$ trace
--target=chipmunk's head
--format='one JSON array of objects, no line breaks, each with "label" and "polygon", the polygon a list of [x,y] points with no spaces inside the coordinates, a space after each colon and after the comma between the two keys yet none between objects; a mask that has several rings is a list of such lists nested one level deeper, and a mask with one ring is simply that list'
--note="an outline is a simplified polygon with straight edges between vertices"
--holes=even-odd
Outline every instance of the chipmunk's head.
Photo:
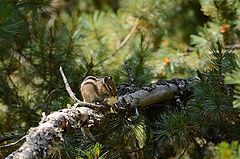
[{"label": "chipmunk's head", "polygon": [[111,96],[116,96],[116,86],[111,76],[107,76],[103,78],[103,84],[104,86]]}]

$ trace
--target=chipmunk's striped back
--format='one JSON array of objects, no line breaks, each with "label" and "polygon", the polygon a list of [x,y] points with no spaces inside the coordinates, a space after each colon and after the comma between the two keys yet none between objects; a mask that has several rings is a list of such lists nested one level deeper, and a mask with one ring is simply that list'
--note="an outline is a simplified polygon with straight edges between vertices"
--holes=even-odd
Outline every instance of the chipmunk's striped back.
[{"label": "chipmunk's striped back", "polygon": [[81,93],[82,97],[85,102],[93,102],[102,101],[106,98],[110,96],[115,96],[116,94],[116,87],[113,81],[111,76],[102,78],[100,78],[93,76],[89,76],[85,78],[81,85]]}]

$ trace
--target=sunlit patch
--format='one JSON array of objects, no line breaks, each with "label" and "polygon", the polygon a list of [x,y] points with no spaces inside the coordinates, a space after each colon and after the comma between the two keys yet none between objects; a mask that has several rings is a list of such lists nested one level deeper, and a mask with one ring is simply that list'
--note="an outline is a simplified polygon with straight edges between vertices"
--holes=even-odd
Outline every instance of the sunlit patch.
[{"label": "sunlit patch", "polygon": [[106,98],[105,101],[107,104],[111,106],[117,103],[117,96],[111,96],[113,97]]}]

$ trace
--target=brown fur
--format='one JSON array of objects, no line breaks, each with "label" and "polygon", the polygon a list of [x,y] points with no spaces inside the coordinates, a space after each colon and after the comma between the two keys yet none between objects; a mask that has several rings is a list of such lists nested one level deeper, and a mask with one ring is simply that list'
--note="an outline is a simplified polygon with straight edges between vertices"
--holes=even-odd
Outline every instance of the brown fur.
[{"label": "brown fur", "polygon": [[[110,77],[100,78],[98,78],[93,76],[89,76],[85,78],[81,85],[81,94],[83,98],[84,102],[93,102],[102,101],[106,98],[110,96],[115,96],[116,94],[116,87],[114,83]],[[111,87],[111,91],[110,91],[108,87]],[[105,79],[106,78],[108,79]]]}]

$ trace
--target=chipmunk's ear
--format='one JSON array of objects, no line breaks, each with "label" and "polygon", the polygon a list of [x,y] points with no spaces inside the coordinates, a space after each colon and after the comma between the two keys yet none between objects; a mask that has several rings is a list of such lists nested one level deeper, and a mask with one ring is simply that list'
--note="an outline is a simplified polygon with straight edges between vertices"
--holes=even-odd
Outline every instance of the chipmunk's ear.
[{"label": "chipmunk's ear", "polygon": [[103,79],[103,83],[106,84],[108,80],[108,77],[106,75]]},{"label": "chipmunk's ear", "polygon": [[113,80],[112,79],[112,76],[110,74],[109,79]]}]

